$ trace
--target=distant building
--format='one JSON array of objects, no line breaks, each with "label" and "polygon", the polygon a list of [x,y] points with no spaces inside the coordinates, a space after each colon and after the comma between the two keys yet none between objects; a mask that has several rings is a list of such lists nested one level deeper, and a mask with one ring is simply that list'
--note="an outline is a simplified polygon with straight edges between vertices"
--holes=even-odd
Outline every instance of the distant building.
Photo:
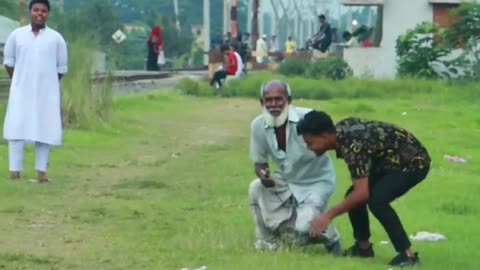
[{"label": "distant building", "polygon": [[480,2],[480,0],[384,0],[340,0],[340,3],[347,6],[376,6],[378,10],[378,18],[382,21],[376,24],[382,28],[376,30],[381,42],[376,46],[369,48],[348,48],[344,50],[344,58],[352,68],[355,76],[369,76],[380,79],[390,79],[395,78],[397,71],[396,41],[398,37],[422,22],[433,22],[442,27],[448,27],[454,22],[454,18],[450,14],[450,10],[457,7],[463,2]]}]

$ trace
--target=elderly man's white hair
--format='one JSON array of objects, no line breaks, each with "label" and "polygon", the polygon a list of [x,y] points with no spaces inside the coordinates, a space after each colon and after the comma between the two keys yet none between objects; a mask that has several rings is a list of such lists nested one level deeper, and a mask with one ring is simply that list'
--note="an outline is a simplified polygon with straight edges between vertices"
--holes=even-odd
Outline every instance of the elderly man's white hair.
[{"label": "elderly man's white hair", "polygon": [[260,97],[263,98],[264,96],[265,91],[270,85],[274,84],[278,84],[283,85],[288,95],[288,97],[290,97],[292,96],[291,91],[291,89],[288,83],[285,82],[280,80],[272,80],[263,84],[262,85],[260,91]]}]

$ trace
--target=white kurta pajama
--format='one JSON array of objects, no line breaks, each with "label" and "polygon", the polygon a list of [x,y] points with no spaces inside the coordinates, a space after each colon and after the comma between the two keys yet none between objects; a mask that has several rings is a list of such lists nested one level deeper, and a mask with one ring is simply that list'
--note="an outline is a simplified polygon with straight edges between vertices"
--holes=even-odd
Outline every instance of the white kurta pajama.
[{"label": "white kurta pajama", "polygon": [[[38,36],[34,35],[31,25],[18,28],[12,32],[8,38],[4,48],[4,65],[14,68],[4,126],[4,138],[9,141],[21,141],[54,146],[62,145],[61,99],[58,74],[67,74],[67,46],[62,36],[54,30],[47,27],[39,31]],[[49,153],[42,150],[41,153]]]},{"label": "white kurta pajama", "polygon": [[[317,157],[312,151],[308,150],[302,137],[297,135],[296,128],[298,122],[310,109],[301,108],[290,106],[286,131],[286,152],[279,150],[274,128],[266,126],[263,116],[259,116],[251,124],[251,135],[250,156],[254,163],[268,163],[270,159],[275,163],[277,170],[270,176],[277,184],[272,188],[267,188],[262,185],[259,179],[254,180],[250,185],[249,192],[249,202],[252,209],[256,229],[257,249],[271,249],[271,244],[275,245],[279,238],[278,234],[289,234],[292,230],[294,239],[285,239],[292,240],[298,244],[307,244],[314,240],[309,238],[309,227],[314,218],[327,210],[328,202],[335,189],[336,177],[332,161],[327,154]],[[332,244],[339,240],[339,233],[331,224],[323,235],[327,245]]]}]

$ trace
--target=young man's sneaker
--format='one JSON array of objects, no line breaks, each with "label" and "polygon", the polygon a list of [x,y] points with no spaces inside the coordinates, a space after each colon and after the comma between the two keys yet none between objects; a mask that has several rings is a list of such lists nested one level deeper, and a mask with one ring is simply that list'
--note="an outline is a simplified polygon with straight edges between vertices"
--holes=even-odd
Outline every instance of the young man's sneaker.
[{"label": "young man's sneaker", "polygon": [[278,242],[268,242],[264,240],[259,240],[256,240],[255,244],[254,244],[257,251],[274,251],[278,249],[279,247],[280,246],[276,243]]},{"label": "young man's sneaker", "polygon": [[359,243],[357,242],[355,242],[355,244],[344,252],[344,256],[353,257],[367,258],[371,258],[374,257],[373,245],[371,243],[370,246],[369,245],[368,249],[361,249]]},{"label": "young man's sneaker", "polygon": [[405,253],[400,253],[392,259],[389,264],[390,266],[403,267],[414,266],[419,264],[420,262],[418,255],[418,253],[415,253],[415,257],[410,257]]}]

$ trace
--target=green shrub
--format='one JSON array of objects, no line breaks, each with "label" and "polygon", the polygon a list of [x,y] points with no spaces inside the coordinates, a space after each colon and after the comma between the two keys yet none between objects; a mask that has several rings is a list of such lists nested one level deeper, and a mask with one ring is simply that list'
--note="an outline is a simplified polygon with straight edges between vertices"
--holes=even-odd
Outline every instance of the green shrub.
[{"label": "green shrub", "polygon": [[112,83],[111,76],[106,76],[102,81],[94,83],[92,80],[93,56],[93,45],[86,39],[79,38],[74,41],[69,43],[69,72],[62,81],[62,119],[64,126],[70,127],[91,128],[102,122],[108,121],[112,105]]},{"label": "green shrub", "polygon": [[[285,79],[285,77],[281,75],[274,75],[269,72],[260,72],[250,76],[250,75],[242,77],[238,79],[229,81],[224,87],[219,90],[219,95],[228,97],[235,96],[241,96],[258,97],[259,95],[262,84],[270,80],[277,79]],[[265,78],[270,78],[266,81]]]},{"label": "green shrub", "polygon": [[[452,51],[445,43],[443,37],[447,33],[434,24],[429,22],[424,22],[417,25],[414,29],[408,30],[405,34],[398,37],[396,43],[396,51],[398,58],[398,71],[400,76],[406,76],[418,78],[438,78],[442,76],[442,74],[434,68],[434,64],[445,66],[445,77],[448,73],[449,62],[440,60]],[[442,35],[437,35],[436,38],[434,33],[439,33]]]},{"label": "green shrub", "polygon": [[175,87],[175,89],[187,95],[200,96],[211,96],[215,95],[215,93],[214,88],[213,88],[208,84],[206,82],[202,82],[191,79],[192,78],[185,77],[180,80]]},{"label": "green shrub", "polygon": [[198,90],[199,86],[198,82],[195,81],[189,78],[185,77],[185,78],[180,79],[175,88],[185,94],[190,95],[198,95]]},{"label": "green shrub", "polygon": [[309,65],[309,68],[307,69],[305,74],[308,78],[321,79],[342,80],[348,77],[353,75],[353,71],[343,59],[335,57],[330,57],[328,58],[324,58],[316,61]]},{"label": "green shrub", "polygon": [[[423,94],[427,97],[442,100],[450,99],[453,92],[457,100],[480,100],[480,83],[458,82],[455,83],[441,80],[413,79],[409,78],[383,81],[352,78],[348,78],[340,81],[335,81],[328,79],[312,79],[300,77],[286,77],[281,75],[268,72],[261,72],[230,81],[218,91],[218,95],[225,97],[251,97],[257,99],[260,95],[260,89],[263,83],[275,79],[286,81],[290,84],[292,91],[292,95],[294,99],[305,99],[328,100],[341,98],[346,99],[360,99],[364,98],[387,99],[408,97],[412,94]],[[212,94],[209,90],[203,93],[197,89],[204,87],[209,87],[206,82],[193,82],[195,91],[191,91],[193,95],[208,96]],[[358,110],[364,112],[370,109],[359,106]],[[187,94],[185,90],[181,92]]]},{"label": "green shrub", "polygon": [[288,76],[295,76],[304,75],[310,65],[310,63],[308,60],[296,58],[291,58],[282,62],[279,66],[277,70],[277,72],[283,75]]}]

